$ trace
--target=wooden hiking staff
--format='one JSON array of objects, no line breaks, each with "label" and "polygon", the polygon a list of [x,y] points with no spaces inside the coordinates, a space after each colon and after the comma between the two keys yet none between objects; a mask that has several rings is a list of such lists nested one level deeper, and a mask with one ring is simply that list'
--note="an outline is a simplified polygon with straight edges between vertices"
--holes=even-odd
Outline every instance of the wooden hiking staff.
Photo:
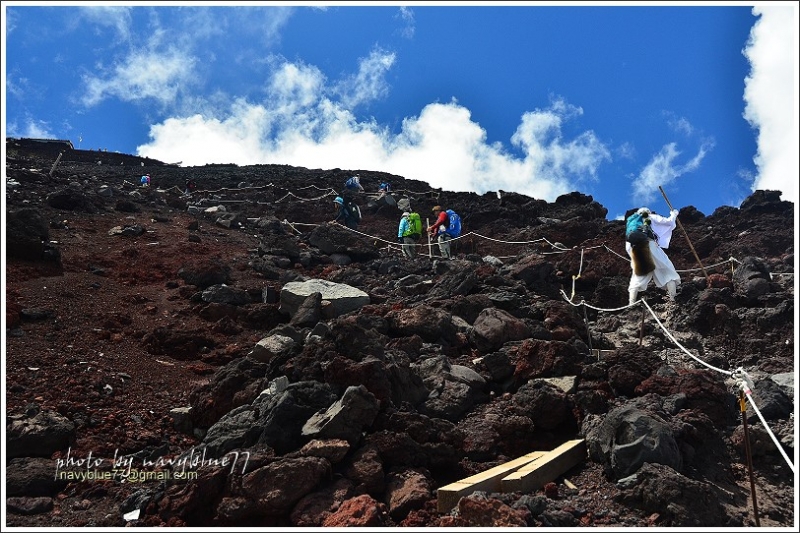
[{"label": "wooden hiking staff", "polygon": [[[709,276],[704,267],[691,242],[687,233],[680,220],[676,218],[677,225],[681,228],[692,252],[708,282]],[[664,191],[660,185],[659,189],[665,200],[670,210],[670,211],[674,210]]]}]

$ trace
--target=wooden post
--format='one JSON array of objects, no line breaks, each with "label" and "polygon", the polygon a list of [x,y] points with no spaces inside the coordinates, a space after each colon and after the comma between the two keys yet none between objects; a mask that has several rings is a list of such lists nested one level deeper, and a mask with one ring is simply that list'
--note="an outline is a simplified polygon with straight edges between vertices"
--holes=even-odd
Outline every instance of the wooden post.
[{"label": "wooden post", "polygon": [[[689,238],[680,220],[676,218],[677,225],[680,227],[683,232],[691,250],[695,258],[700,266],[703,273],[708,281],[709,276],[704,267]],[[664,191],[660,185],[659,189],[667,204],[670,210],[670,211],[674,210]]]},{"label": "wooden post", "polygon": [[[428,240],[429,258],[432,258],[432,250],[431,239],[431,235],[429,231],[426,231],[426,232],[428,236]],[[430,226],[429,222],[429,218],[426,217],[426,228],[429,228]]]},{"label": "wooden post", "polygon": [[63,152],[60,152],[58,156],[49,173],[49,176],[52,177],[56,167],[60,161],[63,155]]}]

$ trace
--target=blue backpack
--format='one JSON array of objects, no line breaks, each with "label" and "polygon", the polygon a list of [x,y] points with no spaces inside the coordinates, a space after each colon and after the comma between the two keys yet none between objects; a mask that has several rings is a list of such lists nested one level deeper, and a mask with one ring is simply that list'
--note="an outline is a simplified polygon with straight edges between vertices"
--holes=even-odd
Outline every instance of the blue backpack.
[{"label": "blue backpack", "polygon": [[345,188],[348,189],[356,189],[356,190],[360,188],[360,178],[356,176],[354,176],[350,178],[345,182]]},{"label": "blue backpack", "polygon": [[449,225],[445,232],[452,237],[455,238],[459,236],[461,232],[461,221],[460,216],[451,209],[447,209],[446,212],[449,218]]}]

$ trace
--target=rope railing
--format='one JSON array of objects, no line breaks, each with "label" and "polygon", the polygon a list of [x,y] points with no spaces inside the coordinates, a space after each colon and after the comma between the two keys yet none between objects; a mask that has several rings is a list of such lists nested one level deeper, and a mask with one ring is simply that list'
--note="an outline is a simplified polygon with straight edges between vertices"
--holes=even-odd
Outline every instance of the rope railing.
[{"label": "rope railing", "polygon": [[[541,251],[541,255],[551,255],[562,254],[572,251],[581,251],[581,265],[586,251],[601,248],[627,262],[629,258],[617,252],[604,243],[594,246],[569,248],[558,242],[552,242],[544,237],[532,240],[522,241],[513,241],[493,238],[471,231],[458,237],[450,239],[451,243],[474,235],[482,239],[502,244],[515,245],[527,245],[545,242],[551,247],[552,251]],[[323,195],[307,198],[299,196],[290,191],[283,196],[269,203],[278,203],[290,198],[300,201],[317,201],[339,193],[334,189],[327,187],[320,187],[314,184],[296,188],[299,189],[314,189],[328,191]],[[222,188],[214,190],[190,191],[189,196],[197,194],[211,194],[226,191],[241,191],[262,189],[279,186],[271,182],[265,185],[240,188]],[[728,264],[741,263],[738,259],[731,257],[727,259],[702,268],[682,269],[676,269],[676,273],[689,273],[712,268]],[[401,192],[412,192],[418,195],[430,194],[432,192],[441,193],[432,189],[427,192],[418,192],[401,189],[394,189],[390,194]],[[356,232],[366,237],[395,245],[395,241],[390,241],[372,235]],[[431,247],[438,246],[438,242],[432,241],[428,243],[418,243],[417,246],[424,246]],[[771,273],[770,276],[791,276],[795,273]],[[186,195],[184,191],[180,190],[176,185],[168,189],[159,191],[165,192],[174,189]],[[573,275],[573,295],[574,293],[574,281],[580,277],[580,271],[577,277]],[[139,186],[124,179],[124,183],[138,187]],[[262,205],[266,202],[257,202]]]},{"label": "rope railing", "polygon": [[794,475],[795,467],[781,445],[779,441],[770,428],[752,397],[752,392],[753,384],[746,372],[740,367],[734,372],[734,376],[737,380],[738,387],[745,395],[748,401],[777,448]]},{"label": "rope railing", "polygon": [[[457,237],[450,239],[450,243],[472,236],[500,244],[515,245],[528,245],[540,243],[545,243],[551,247],[550,251],[540,251],[541,255],[559,255],[573,251],[579,251],[581,255],[581,267],[586,251],[603,248],[608,252],[627,262],[631,260],[617,252],[604,243],[595,246],[567,247],[558,242],[552,242],[545,237],[522,241],[498,239],[471,231]],[[283,196],[269,203],[278,203],[290,198],[300,201],[317,201],[338,194],[334,189],[309,185],[297,189],[314,189],[328,191],[322,195],[308,198],[299,196],[290,191]],[[260,189],[277,186],[273,183],[261,186],[234,189],[228,188],[223,188],[212,191],[192,191],[190,195],[201,193],[208,194],[228,190],[240,191],[248,189]],[[373,240],[388,243],[393,248],[401,249],[395,242],[361,232],[354,231],[358,234]],[[731,256],[729,259],[706,266],[705,270],[729,264],[742,263],[737,259]],[[428,243],[421,242],[416,245],[431,248],[440,245],[435,240]],[[679,273],[689,273],[701,270],[699,267],[690,269],[675,269]],[[573,277],[573,297],[575,292],[575,282],[580,276],[580,270],[578,275]],[[780,273],[774,275],[793,275],[793,273]],[[295,222],[294,225],[309,225]],[[285,219],[284,223],[290,224]],[[257,202],[261,204],[265,202]],[[134,185],[133,183],[125,182]]]},{"label": "rope railing", "polygon": [[[523,241],[507,240],[494,238],[471,231],[449,240],[450,243],[472,236],[500,244],[515,245],[530,245],[540,243],[545,243],[551,247],[550,251],[544,250],[538,251],[542,255],[559,255],[573,251],[580,251],[580,265],[578,274],[572,276],[572,297],[576,293],[575,284],[581,275],[585,253],[590,250],[602,248],[613,255],[627,262],[629,258],[612,249],[605,243],[593,246],[577,246],[570,248],[558,242],[552,242],[545,237]],[[333,189],[326,187],[321,187],[312,184],[297,189],[314,189],[328,191],[324,194],[308,198],[300,196],[290,191],[283,196],[269,203],[279,203],[287,199],[293,199],[299,201],[317,201],[339,193]],[[192,191],[187,194],[190,196],[196,194],[212,194],[224,191],[241,191],[279,187],[273,183],[264,185],[239,188],[222,188],[214,190]],[[676,273],[690,273],[730,264],[732,269],[735,264],[742,264],[738,259],[731,257],[729,259],[712,264],[702,268],[676,269]],[[402,249],[395,242],[355,230],[351,230],[360,235],[371,239],[375,242],[388,243],[387,249]],[[439,242],[431,241],[427,243],[421,242],[416,245],[426,247],[431,251],[432,247],[439,247]],[[770,277],[777,276],[794,276],[793,272],[787,273],[770,273]],[[166,192],[173,189],[183,192],[175,186],[165,190],[157,189],[161,192]],[[124,179],[124,183],[135,187],[139,186]],[[314,224],[304,224],[295,222],[294,225],[316,225]],[[283,222],[291,226],[290,221],[284,220]],[[296,228],[292,226],[293,231],[300,233]],[[402,192],[405,190],[397,190],[391,192]],[[266,204],[266,202],[256,202],[260,204]],[[418,192],[414,194],[429,194]]]},{"label": "rope railing", "polygon": [[679,349],[693,360],[709,369],[734,379],[736,384],[745,394],[750,404],[753,408],[765,429],[768,433],[794,475],[795,468],[779,441],[758,409],[752,397],[753,384],[746,371],[740,367],[731,372],[714,366],[704,361],[695,355],[679,342],[660,320],[656,313],[644,299],[640,299],[632,304],[616,308],[602,308],[591,305],[583,301],[576,303],[572,301],[574,297],[570,299],[562,289],[560,292],[566,302],[575,307],[583,306],[601,312],[614,312],[626,310],[635,307],[640,303],[645,306],[657,325],[664,333]]},{"label": "rope railing", "polygon": [[[612,249],[605,243],[599,245],[584,247],[577,247],[569,248],[558,242],[552,242],[548,239],[544,237],[526,241],[513,241],[493,238],[471,231],[448,241],[451,243],[470,236],[475,236],[496,243],[514,245],[529,245],[543,242],[549,245],[553,251],[541,251],[541,255],[547,255],[562,254],[573,251],[581,252],[581,270],[583,264],[584,256],[586,251],[603,248],[610,253],[626,261],[630,260]],[[729,264],[741,264],[741,261],[731,256],[729,259],[705,266],[706,270]],[[376,236],[353,230],[359,234],[373,240],[390,243],[393,248],[401,249],[401,246],[393,246],[397,243]],[[439,243],[434,241],[427,243],[421,242],[415,246],[432,247],[438,247]],[[679,273],[687,273],[701,270],[698,268],[692,269],[680,269],[675,271]],[[573,296],[575,291],[574,283],[580,276],[580,269],[578,275],[573,277]],[[294,222],[298,225],[315,226],[319,224],[303,224]],[[781,273],[781,275],[793,275],[793,273]],[[315,199],[325,198],[328,194]],[[513,258],[517,256],[505,256]]]},{"label": "rope railing", "polygon": [[[526,241],[512,241],[493,238],[471,231],[458,237],[450,239],[450,243],[471,236],[502,244],[515,245],[527,245],[545,242],[554,250],[543,254],[561,254],[573,251],[580,251],[580,261],[577,274],[572,276],[573,286],[570,298],[562,289],[560,293],[571,306],[589,308],[599,312],[616,312],[632,308],[640,303],[645,306],[657,325],[672,342],[684,353],[700,365],[734,379],[739,387],[745,394],[750,404],[791,470],[794,474],[795,469],[793,464],[786,454],[752,399],[752,382],[746,372],[741,368],[731,371],[720,369],[703,361],[681,344],[659,319],[656,313],[643,298],[631,304],[615,308],[602,308],[591,305],[584,301],[575,303],[575,281],[581,277],[586,251],[601,248],[627,262],[629,259],[615,251],[604,243],[596,246],[569,248],[558,242],[552,242],[544,237]],[[337,194],[336,190],[309,185],[301,189],[315,188],[329,191],[322,195],[310,198],[303,198],[290,191],[273,203],[275,203],[291,198],[301,201],[316,201]],[[395,249],[401,250],[401,244],[342,225],[341,227],[353,233],[369,239],[376,243],[385,243],[387,250]],[[264,189],[275,185],[271,183],[263,186],[232,189],[224,188],[212,191],[192,191],[188,194],[210,194],[228,190]],[[320,224],[293,222],[284,219],[282,223],[287,225],[296,233],[303,234],[296,226],[320,226]],[[733,256],[728,259],[711,265],[706,268],[712,268],[728,264],[742,263]],[[438,246],[438,242],[418,243],[417,246]],[[700,268],[676,270],[685,273],[701,270]],[[124,183],[139,187],[139,185],[124,180]],[[181,192],[176,186],[169,189],[159,191],[166,192],[173,188]],[[779,273],[778,275],[794,275],[794,273]]]}]

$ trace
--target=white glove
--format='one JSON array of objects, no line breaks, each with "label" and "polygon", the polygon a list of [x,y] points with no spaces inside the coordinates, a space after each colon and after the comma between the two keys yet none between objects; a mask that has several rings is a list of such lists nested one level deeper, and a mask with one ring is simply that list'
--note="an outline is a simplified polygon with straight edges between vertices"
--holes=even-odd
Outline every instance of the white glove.
[{"label": "white glove", "polygon": [[670,211],[670,215],[674,218],[677,218],[679,211],[675,209],[674,209]]}]

